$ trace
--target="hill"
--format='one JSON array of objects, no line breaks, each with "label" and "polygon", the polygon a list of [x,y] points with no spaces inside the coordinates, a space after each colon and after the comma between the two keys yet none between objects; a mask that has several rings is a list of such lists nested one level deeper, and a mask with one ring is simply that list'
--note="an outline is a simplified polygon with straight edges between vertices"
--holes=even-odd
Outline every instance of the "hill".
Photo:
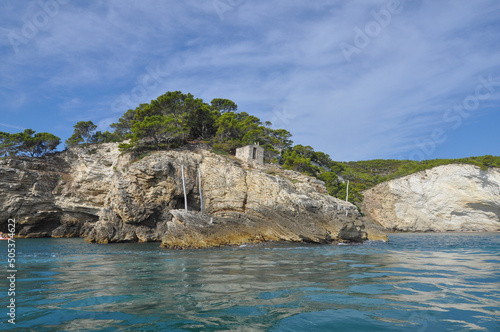
[{"label": "hill", "polygon": [[[111,127],[113,131],[97,132],[97,126],[90,121],[80,121],[74,125],[74,134],[65,141],[66,148],[119,141],[121,152],[130,152],[135,159],[140,159],[155,151],[170,150],[174,148],[189,149],[194,145],[202,145],[219,154],[235,154],[236,148],[255,143],[259,143],[265,149],[264,162],[278,165],[287,170],[297,171],[324,181],[330,195],[345,201],[347,193],[347,180],[350,184],[348,201],[359,206],[363,199],[362,192],[383,182],[435,167],[450,164],[470,164],[486,169],[490,167],[500,167],[500,157],[487,156],[458,159],[440,159],[423,161],[397,160],[375,160],[352,162],[336,162],[328,154],[314,150],[312,146],[293,145],[292,134],[284,129],[273,129],[271,122],[262,120],[251,114],[239,111],[236,103],[228,99],[215,98],[209,104],[189,93],[185,94],[179,91],[165,93],[149,103],[141,104],[134,109],[128,109]],[[51,153],[59,143],[59,138],[49,133],[39,133],[27,128],[24,132],[16,134],[0,133],[0,156],[41,156]]]},{"label": "hill", "polygon": [[[455,159],[438,159],[421,161],[401,160],[382,160],[382,159],[352,162],[338,162],[337,175],[340,179],[345,181],[349,180],[350,186],[349,201],[358,204],[362,202],[363,198],[362,192],[384,182],[395,179],[440,166],[454,164],[464,164],[477,166],[484,170],[493,167],[500,168],[500,157],[496,156],[487,155],[483,156]],[[346,192],[346,184],[341,181],[333,182],[326,183],[330,194],[338,198],[345,198]],[[326,178],[320,175],[320,177]]]}]

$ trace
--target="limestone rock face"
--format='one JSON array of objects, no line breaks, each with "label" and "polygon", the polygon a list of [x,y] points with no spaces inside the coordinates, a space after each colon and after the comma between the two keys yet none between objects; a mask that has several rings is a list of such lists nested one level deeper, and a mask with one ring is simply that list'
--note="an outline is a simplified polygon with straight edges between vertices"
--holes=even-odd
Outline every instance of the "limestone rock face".
[{"label": "limestone rock face", "polygon": [[4,230],[7,220],[11,218],[16,220],[16,234],[22,237],[68,237],[84,235],[84,224],[95,222],[99,219],[99,214],[104,205],[109,189],[113,172],[113,165],[120,161],[116,144],[107,144],[97,148],[75,148],[65,152],[43,158],[6,158],[0,161],[0,228]]},{"label": "limestone rock face", "polygon": [[[370,223],[363,222],[355,206],[328,196],[322,182],[298,173],[267,165],[253,168],[235,158],[218,156],[207,151],[167,151],[154,153],[139,160],[131,160],[130,154],[121,154],[114,142],[93,147],[72,149],[47,158],[21,158],[0,160],[0,227],[4,229],[9,217],[17,220],[17,235],[27,237],[54,237],[85,236],[88,241],[102,243],[133,241],[162,241],[166,248],[206,247],[273,240],[298,241],[321,243],[336,242],[358,242],[370,239],[386,239],[386,235]],[[181,166],[184,167],[188,212],[184,211],[184,199],[181,174]],[[202,177],[204,216],[200,214],[201,204],[198,174],[200,170]]]},{"label": "limestone rock face", "polygon": [[436,232],[457,231],[500,231],[500,169],[492,168],[486,171],[471,165],[445,165],[380,184],[375,187],[364,192],[363,211],[368,218],[384,226],[387,230],[400,231],[432,231]]}]

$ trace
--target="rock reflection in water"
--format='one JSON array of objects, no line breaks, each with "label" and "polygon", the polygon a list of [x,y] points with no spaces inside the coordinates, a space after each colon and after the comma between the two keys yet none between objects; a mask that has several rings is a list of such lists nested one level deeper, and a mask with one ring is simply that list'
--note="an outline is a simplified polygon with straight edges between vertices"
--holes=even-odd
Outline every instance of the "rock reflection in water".
[{"label": "rock reflection in water", "polygon": [[[19,285],[24,327],[34,328],[41,327],[59,330],[139,329],[188,330],[229,329],[278,330],[329,330],[333,325],[351,329],[384,329],[412,327],[416,330],[433,329],[496,329],[500,318],[500,275],[498,253],[498,236],[483,238],[475,238],[464,244],[464,238],[443,245],[438,238],[427,238],[414,235],[394,235],[391,243],[376,243],[354,246],[284,245],[261,245],[252,247],[178,251],[158,249],[156,244],[125,244],[105,246],[88,245],[78,239],[46,240],[44,247],[28,249],[22,261],[24,273]],[[24,240],[27,249],[31,240]]]}]

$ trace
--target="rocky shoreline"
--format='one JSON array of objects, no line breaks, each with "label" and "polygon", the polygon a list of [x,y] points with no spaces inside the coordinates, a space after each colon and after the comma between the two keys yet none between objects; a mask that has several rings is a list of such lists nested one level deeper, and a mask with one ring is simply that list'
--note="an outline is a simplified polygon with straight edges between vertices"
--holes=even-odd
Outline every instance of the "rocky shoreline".
[{"label": "rocky shoreline", "polygon": [[[184,150],[155,152],[139,160],[133,160],[130,154],[121,154],[115,142],[94,146],[73,148],[55,155],[39,158],[16,157],[0,160],[0,227],[5,228],[8,218],[16,218],[18,237],[85,237],[87,241],[94,243],[133,242],[161,242],[164,248],[197,248],[268,241],[284,241],[317,243],[360,242],[367,240],[387,240],[385,233],[375,224],[361,218],[356,206],[329,196],[322,182],[293,171],[286,171],[271,165],[253,167],[234,158],[214,154],[206,150],[190,151]],[[180,167],[184,165],[188,207],[188,213],[185,209]],[[199,213],[201,207],[198,172],[201,172],[205,216]]]},{"label": "rocky shoreline", "polygon": [[[41,158],[16,157],[0,159],[0,230],[5,231],[8,219],[16,219],[16,236],[25,238],[48,237],[84,237],[90,243],[145,242],[161,242],[165,248],[201,248],[272,241],[283,241],[317,243],[362,242],[368,240],[387,240],[387,232],[500,232],[500,170],[495,168],[484,170],[472,165],[445,165],[380,184],[364,193],[361,216],[356,206],[328,195],[323,182],[296,172],[284,170],[273,165],[253,166],[231,156],[220,156],[203,149],[154,152],[138,159],[119,151],[115,142],[93,146],[73,148],[63,152]],[[185,212],[181,173],[184,166],[188,211]],[[202,173],[204,216],[200,213],[201,207],[198,173]]]}]

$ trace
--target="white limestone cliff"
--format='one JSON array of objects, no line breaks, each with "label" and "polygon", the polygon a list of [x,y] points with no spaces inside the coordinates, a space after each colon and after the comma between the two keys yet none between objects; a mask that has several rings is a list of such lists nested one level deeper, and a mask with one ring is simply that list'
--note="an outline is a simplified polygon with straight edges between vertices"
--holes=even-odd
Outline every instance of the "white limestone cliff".
[{"label": "white limestone cliff", "polygon": [[408,232],[409,231],[430,231],[437,232],[458,231],[462,232],[477,231],[500,231],[500,169],[494,168],[483,170],[476,166],[457,164],[452,164],[433,168],[404,177],[386,182],[364,192],[363,211],[368,218],[384,226],[387,230]]}]

